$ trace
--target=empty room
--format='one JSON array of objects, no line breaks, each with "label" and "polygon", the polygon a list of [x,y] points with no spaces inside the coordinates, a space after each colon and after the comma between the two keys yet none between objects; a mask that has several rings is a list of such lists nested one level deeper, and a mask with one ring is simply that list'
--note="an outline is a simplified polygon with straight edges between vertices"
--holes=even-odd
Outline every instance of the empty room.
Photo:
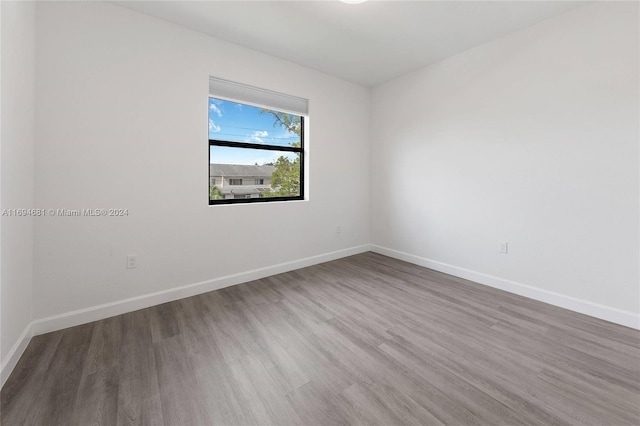
[{"label": "empty room", "polygon": [[0,6],[0,372],[2,425],[571,425],[640,425],[640,6],[637,1],[91,1],[1,1]]}]

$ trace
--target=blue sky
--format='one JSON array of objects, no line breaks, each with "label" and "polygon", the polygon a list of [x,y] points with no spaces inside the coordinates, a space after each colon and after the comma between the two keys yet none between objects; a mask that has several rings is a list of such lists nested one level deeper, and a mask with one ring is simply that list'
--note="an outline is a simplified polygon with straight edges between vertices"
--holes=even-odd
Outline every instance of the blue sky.
[{"label": "blue sky", "polygon": [[[299,141],[299,137],[295,134],[288,131],[279,125],[274,125],[274,117],[267,113],[260,114],[261,108],[243,104],[211,98],[209,98],[209,139],[213,139],[285,146],[289,146],[293,143]],[[294,159],[295,153],[263,150],[254,150],[211,146],[210,163],[241,164],[262,164],[275,160],[282,155]]]}]

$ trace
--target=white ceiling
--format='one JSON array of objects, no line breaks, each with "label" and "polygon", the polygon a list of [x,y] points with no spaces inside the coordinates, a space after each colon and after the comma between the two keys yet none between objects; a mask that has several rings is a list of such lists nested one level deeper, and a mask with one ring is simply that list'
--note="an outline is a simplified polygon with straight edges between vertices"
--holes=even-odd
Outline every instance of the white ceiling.
[{"label": "white ceiling", "polygon": [[581,6],[584,2],[558,1],[372,1],[360,4],[345,4],[338,1],[115,1],[118,5],[169,21],[219,38],[367,86],[373,86],[569,10]]}]

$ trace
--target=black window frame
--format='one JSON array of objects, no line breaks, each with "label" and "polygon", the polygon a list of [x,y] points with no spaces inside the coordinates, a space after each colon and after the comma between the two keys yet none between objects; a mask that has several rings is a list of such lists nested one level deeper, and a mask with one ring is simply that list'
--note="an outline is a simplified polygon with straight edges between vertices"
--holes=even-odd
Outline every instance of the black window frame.
[{"label": "black window frame", "polygon": [[[305,199],[305,158],[304,145],[305,123],[305,116],[292,113],[287,113],[300,117],[300,147],[272,145],[270,144],[261,144],[213,139],[209,139],[209,165],[211,164],[211,147],[215,146],[239,148],[291,152],[300,154],[300,193],[298,196],[266,197],[246,198],[242,199],[228,198],[213,200],[209,199],[209,205],[236,204],[261,203],[283,201],[300,201]],[[241,104],[243,102],[234,101],[230,101]],[[210,173],[210,165],[207,172]]]}]

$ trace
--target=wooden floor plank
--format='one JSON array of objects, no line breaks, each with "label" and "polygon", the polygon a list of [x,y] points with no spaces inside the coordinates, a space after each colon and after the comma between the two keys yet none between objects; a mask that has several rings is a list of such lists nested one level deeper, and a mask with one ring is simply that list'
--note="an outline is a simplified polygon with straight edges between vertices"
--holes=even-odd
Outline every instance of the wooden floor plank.
[{"label": "wooden floor plank", "polygon": [[[47,392],[42,386],[62,337],[61,332],[35,336],[31,341],[27,349],[16,366],[9,380],[5,383],[1,393],[2,400],[0,410],[0,420],[12,419],[15,424],[27,424],[27,419],[40,409],[41,395],[47,396]],[[1,420],[0,424],[5,424]]]},{"label": "wooden floor plank", "polygon": [[256,425],[444,425],[640,425],[640,332],[373,253],[364,253],[40,336],[34,337],[1,392],[0,421],[2,425]]},{"label": "wooden floor plank", "polygon": [[68,425],[76,415],[75,408],[85,363],[95,323],[91,323],[63,330],[61,338],[45,376],[37,386],[42,388],[42,392],[27,416],[26,424]]}]

